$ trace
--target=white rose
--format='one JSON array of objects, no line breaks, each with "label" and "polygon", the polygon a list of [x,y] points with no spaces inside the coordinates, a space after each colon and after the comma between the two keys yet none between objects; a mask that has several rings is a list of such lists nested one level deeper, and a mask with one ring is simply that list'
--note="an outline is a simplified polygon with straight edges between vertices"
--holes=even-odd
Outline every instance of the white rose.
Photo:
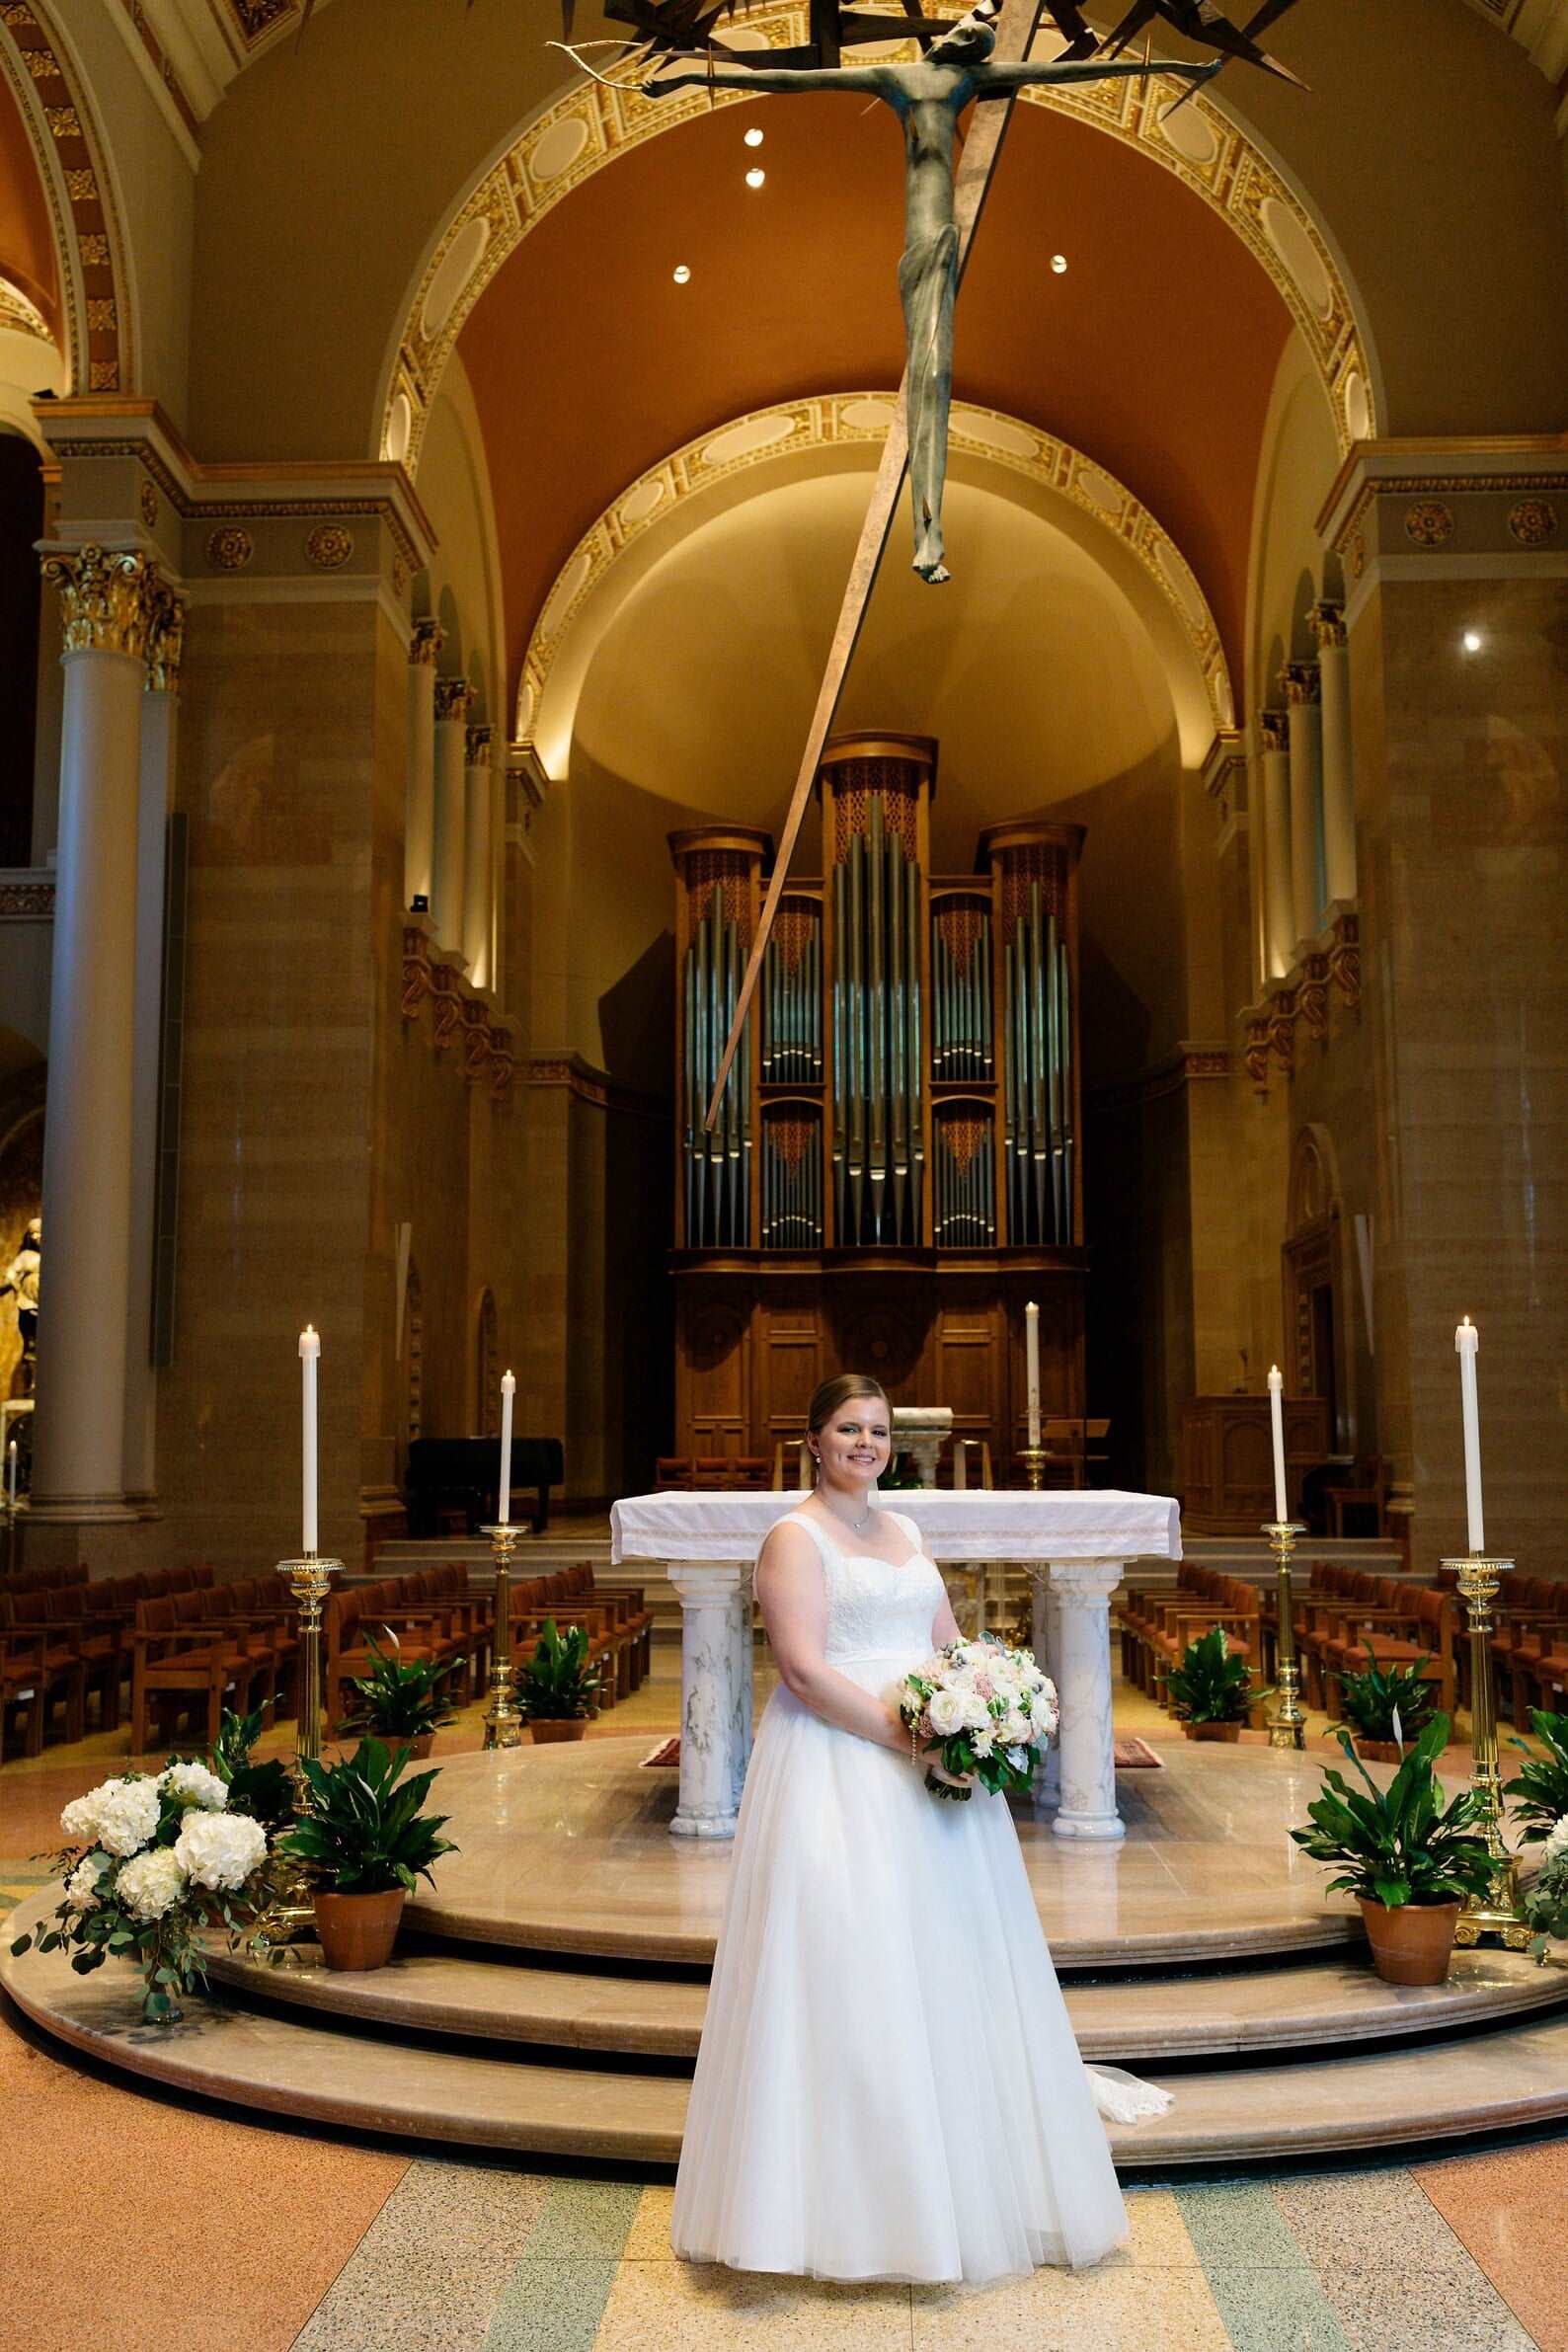
[{"label": "white rose", "polygon": [[989,1758],[993,1752],[995,1742],[992,1730],[988,1724],[985,1729],[976,1731],[972,1734],[971,1743],[975,1755],[981,1759]]},{"label": "white rose", "polygon": [[115,1889],[124,1907],[133,1917],[147,1922],[158,1921],[183,1898],[186,1886],[185,1875],[172,1848],[160,1847],[138,1854],[124,1863],[116,1878]]},{"label": "white rose", "polygon": [[1564,1815],[1557,1822],[1546,1838],[1544,1844],[1543,1861],[1552,1862],[1568,1851],[1568,1815]]},{"label": "white rose", "polygon": [[1008,1745],[1015,1748],[1027,1744],[1031,1736],[1031,1724],[1028,1716],[1015,1709],[1010,1709],[999,1728],[999,1737]]},{"label": "white rose", "polygon": [[267,1836],[261,1825],[244,1815],[222,1815],[193,1809],[186,1818],[172,1852],[177,1863],[191,1881],[209,1890],[239,1890],[267,1854]]},{"label": "white rose", "polygon": [[933,1692],[927,1708],[934,1737],[945,1739],[953,1736],[963,1728],[966,1718],[966,1702],[962,1692],[949,1686]]},{"label": "white rose", "polygon": [[74,1914],[81,1916],[99,1907],[97,1883],[101,1865],[101,1856],[91,1853],[78,1864],[65,1881],[65,1903]]},{"label": "white rose", "polygon": [[221,1778],[199,1763],[181,1762],[170,1764],[158,1777],[156,1785],[182,1804],[213,1812],[222,1810],[227,1806],[228,1788]]},{"label": "white rose", "polygon": [[112,1853],[123,1857],[137,1853],[157,1832],[160,1808],[160,1793],[157,1782],[142,1775],[132,1779],[105,1783],[84,1802],[93,1805],[96,1841]]},{"label": "white rose", "polygon": [[962,1722],[967,1729],[978,1730],[989,1726],[991,1719],[987,1700],[975,1691],[969,1691],[962,1694]]}]

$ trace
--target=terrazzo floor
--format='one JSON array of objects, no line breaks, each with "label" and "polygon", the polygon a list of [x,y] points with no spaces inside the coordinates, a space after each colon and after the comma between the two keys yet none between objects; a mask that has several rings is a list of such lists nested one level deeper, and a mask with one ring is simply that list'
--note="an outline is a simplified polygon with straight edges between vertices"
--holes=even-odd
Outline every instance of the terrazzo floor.
[{"label": "terrazzo floor", "polygon": [[[1423,2163],[1130,2189],[1131,2243],[1095,2270],[976,2291],[828,2285],[695,2268],[670,2257],[668,2183],[526,2172],[474,2156],[418,2156],[134,2091],[70,2061],[0,2004],[0,2089],[10,2126],[0,2138],[0,2212],[6,2217],[7,2291],[0,2303],[0,2352],[990,2352],[997,2344],[1030,2352],[1568,2352],[1568,2136]],[[40,1882],[62,1803],[128,1760],[123,1730],[0,1767],[0,1911]],[[641,1692],[601,1720],[603,1735],[676,1728],[679,1658],[670,1646]],[[1118,1689],[1117,1729],[1168,1737],[1170,1724],[1136,1693]],[[446,1754],[480,1745],[477,1706],[440,1740]]]}]

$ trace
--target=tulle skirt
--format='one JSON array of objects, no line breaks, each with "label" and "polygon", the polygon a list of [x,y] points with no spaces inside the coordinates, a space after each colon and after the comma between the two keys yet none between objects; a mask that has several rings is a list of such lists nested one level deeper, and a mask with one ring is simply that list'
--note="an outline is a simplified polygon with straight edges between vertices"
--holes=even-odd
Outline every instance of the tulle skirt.
[{"label": "tulle skirt", "polygon": [[[839,2280],[975,2281],[1024,2274],[1041,2263],[1086,2267],[1125,2240],[1128,2225],[1099,2109],[1132,2116],[1165,2106],[1163,2093],[1085,2071],[1067,2018],[1005,1800],[978,1789],[967,1803],[935,1800],[907,1760],[829,1725],[781,1687],[767,1703],[749,1764],[733,1855],[731,1882],[680,2158],[671,2234],[675,2253],[692,2260]],[[910,1660],[831,1660],[865,1687],[886,1693]]]}]

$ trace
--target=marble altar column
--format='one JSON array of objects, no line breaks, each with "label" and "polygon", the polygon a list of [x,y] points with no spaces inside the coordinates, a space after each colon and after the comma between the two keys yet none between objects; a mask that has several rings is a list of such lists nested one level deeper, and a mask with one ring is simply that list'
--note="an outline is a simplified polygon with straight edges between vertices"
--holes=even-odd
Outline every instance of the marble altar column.
[{"label": "marble altar column", "polygon": [[415,621],[409,643],[407,770],[405,794],[405,853],[404,909],[409,908],[417,896],[432,900],[435,790],[434,706],[437,661],[445,633],[433,619]]},{"label": "marble altar column", "polygon": [[475,692],[463,679],[440,678],[434,686],[434,823],[432,913],[441,949],[460,955],[463,937],[468,716]]},{"label": "marble altar column", "polygon": [[1356,823],[1351,725],[1348,638],[1343,605],[1325,600],[1314,606],[1308,619],[1317,643],[1320,687],[1321,774],[1325,900],[1328,904],[1352,902],[1357,895]]},{"label": "marble altar column", "polygon": [[45,558],[43,578],[61,593],[65,622],[60,812],[43,1194],[46,1263],[39,1336],[38,1414],[32,1506],[35,1521],[100,1522],[126,1518],[123,1463],[129,1277],[139,779],[145,660],[160,591],[159,577],[147,558],[91,545]]},{"label": "marble altar column", "polygon": [[1323,900],[1321,885],[1322,756],[1319,671],[1316,663],[1288,664],[1281,673],[1281,685],[1287,696],[1293,899],[1292,963],[1299,961],[1315,940]]},{"label": "marble altar column", "polygon": [[153,1367],[153,1312],[160,1137],[160,1087],[167,952],[165,893],[170,810],[173,806],[179,675],[185,629],[185,600],[165,587],[157,591],[150,630],[141,717],[132,1083],[132,1151],[123,1457],[123,1479],[127,1503],[146,1508],[155,1495],[157,1376]]},{"label": "marble altar column", "polygon": [[[1038,1663],[1059,1689],[1060,1620],[1060,1599],[1053,1592],[1049,1572],[1042,1566],[1031,1571],[1032,1607],[1032,1645]],[[1056,1808],[1060,1802],[1060,1741],[1059,1732],[1035,1774],[1033,1797],[1036,1808]]]},{"label": "marble altar column", "polygon": [[1264,936],[1265,980],[1282,980],[1294,961],[1294,929],[1291,827],[1291,792],[1288,726],[1285,712],[1269,708],[1259,714],[1265,917]]},{"label": "marble altar column", "polygon": [[1118,1841],[1126,1834],[1116,1806],[1109,1602],[1122,1579],[1125,1563],[1114,1560],[1052,1562],[1049,1572],[1056,1643],[1052,1664],[1060,1703],[1059,1755],[1060,1802],[1053,1828],[1057,1837],[1087,1841]]},{"label": "marble altar column", "polygon": [[465,770],[464,897],[461,946],[471,980],[478,988],[492,985],[491,955],[493,899],[492,828],[494,774],[492,759],[493,730],[488,726],[471,726],[466,730]]},{"label": "marble altar column", "polygon": [[[734,1836],[750,1738],[749,1643],[751,1564],[740,1561],[712,1563],[670,1562],[668,1572],[682,1608],[682,1686],[678,1806],[669,1828],[674,1835],[714,1839]],[[741,1639],[743,1618],[747,1633],[744,1651]]]}]

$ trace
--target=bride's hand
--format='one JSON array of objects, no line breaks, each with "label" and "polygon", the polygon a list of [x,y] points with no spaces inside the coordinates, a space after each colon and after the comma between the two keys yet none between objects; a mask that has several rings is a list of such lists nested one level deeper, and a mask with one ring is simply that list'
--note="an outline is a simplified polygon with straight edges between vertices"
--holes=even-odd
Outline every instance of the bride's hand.
[{"label": "bride's hand", "polygon": [[926,1760],[928,1774],[937,1780],[955,1788],[967,1788],[975,1786],[978,1775],[972,1772],[953,1775],[936,1759]]}]

